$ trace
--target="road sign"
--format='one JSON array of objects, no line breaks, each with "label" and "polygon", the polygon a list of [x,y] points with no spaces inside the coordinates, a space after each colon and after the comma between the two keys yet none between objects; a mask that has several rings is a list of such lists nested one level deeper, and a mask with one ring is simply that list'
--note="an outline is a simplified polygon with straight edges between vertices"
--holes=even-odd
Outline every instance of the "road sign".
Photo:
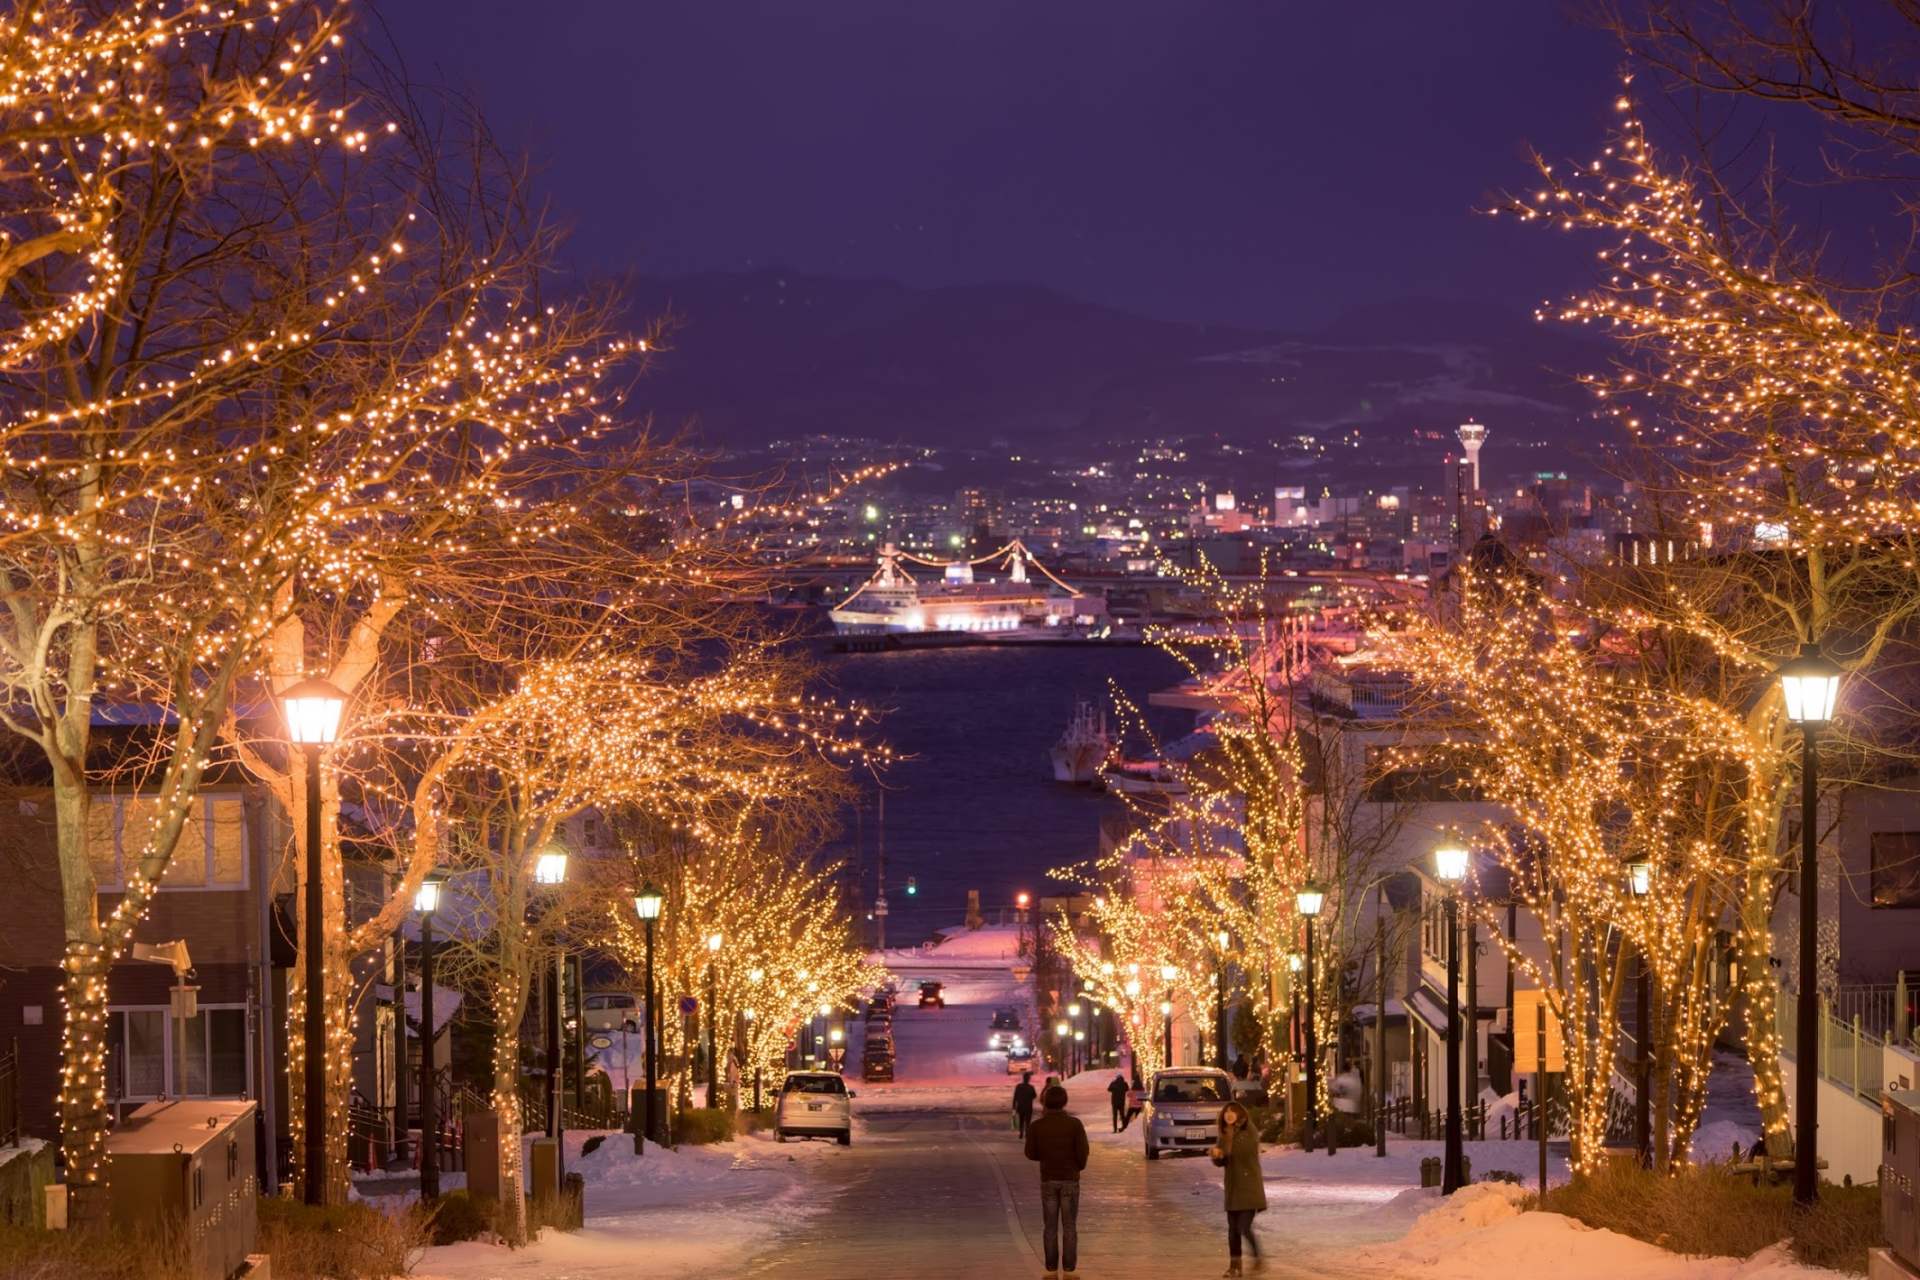
[{"label": "road sign", "polygon": [[678,1002],[679,1012],[684,1015],[691,1015],[697,1012],[699,1005],[698,999],[690,995],[681,997]]},{"label": "road sign", "polygon": [[883,896],[879,896],[874,905],[873,916],[883,918],[889,914],[888,900]]},{"label": "road sign", "polygon": [[610,1037],[604,1034],[596,1034],[590,1038],[589,1043],[591,1047],[600,1050],[604,1050],[610,1048],[612,1042]]},{"label": "road sign", "polygon": [[1516,989],[1513,996],[1514,1056],[1513,1071],[1523,1073],[1543,1072],[1558,1073],[1566,1071],[1564,1044],[1560,1022],[1545,1001],[1543,992],[1537,989]]}]

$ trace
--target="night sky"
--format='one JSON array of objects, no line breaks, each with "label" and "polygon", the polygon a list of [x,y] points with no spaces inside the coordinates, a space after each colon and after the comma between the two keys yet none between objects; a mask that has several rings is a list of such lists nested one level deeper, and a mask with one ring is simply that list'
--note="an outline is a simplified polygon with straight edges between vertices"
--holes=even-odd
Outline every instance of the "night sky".
[{"label": "night sky", "polygon": [[1524,308],[1583,280],[1592,248],[1474,213],[1500,184],[1525,185],[1528,143],[1560,158],[1589,156],[1608,122],[1620,59],[1616,45],[1550,0],[1327,4],[1293,0],[786,0],[648,0],[386,0],[381,13],[415,78],[443,81],[473,97],[506,143],[532,156],[542,194],[574,234],[567,254],[583,274],[633,269],[666,275],[772,266],[830,275],[891,277],[921,286],[1022,281],[1165,318],[1307,328],[1354,308],[1409,297],[1472,297]]}]

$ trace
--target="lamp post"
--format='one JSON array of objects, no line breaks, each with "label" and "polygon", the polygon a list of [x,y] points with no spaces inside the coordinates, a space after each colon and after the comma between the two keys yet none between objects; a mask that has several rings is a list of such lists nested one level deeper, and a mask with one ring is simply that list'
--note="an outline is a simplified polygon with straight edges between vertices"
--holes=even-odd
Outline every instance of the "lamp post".
[{"label": "lamp post", "polygon": [[294,684],[280,695],[290,743],[300,746],[304,758],[306,866],[302,939],[305,949],[305,984],[303,1084],[304,1201],[311,1206],[325,1203],[326,1171],[326,1043],[324,1009],[324,914],[322,886],[321,750],[336,740],[345,699],[344,693],[325,680],[309,677]]},{"label": "lamp post", "polygon": [[1162,1008],[1164,1023],[1164,1061],[1166,1066],[1173,1067],[1175,1055],[1173,1033],[1173,996],[1172,983],[1178,975],[1178,968],[1169,964],[1161,967],[1160,976],[1166,987]]},{"label": "lamp post", "polygon": [[1225,997],[1226,975],[1225,970],[1227,955],[1231,940],[1229,932],[1223,929],[1217,932],[1215,939],[1218,945],[1215,984],[1215,1067],[1226,1070],[1228,1042],[1226,1022],[1226,1004]]},{"label": "lamp post", "polygon": [[[754,1097],[753,1110],[757,1113],[761,1110],[762,1077],[761,1056],[757,1051],[754,1055]],[[765,970],[757,966],[750,970],[748,977],[749,982],[756,990],[765,978]],[[750,1006],[744,1013],[745,1019],[750,1023],[756,1020],[756,1010]],[[754,1042],[749,1034],[749,1045]]]},{"label": "lamp post", "polygon": [[1071,1054],[1071,1025],[1066,1019],[1056,1021],[1054,1029],[1058,1060],[1065,1076],[1070,1077],[1073,1073]]},{"label": "lamp post", "polygon": [[[556,945],[552,968],[547,977],[546,1025],[546,1082],[547,1136],[555,1142],[556,1177],[564,1178],[563,1116],[560,1083],[563,1059],[563,1037],[560,1007],[564,984],[562,973],[565,953]],[[549,849],[536,854],[534,875],[535,883],[551,891],[565,882],[568,858],[564,851]]]},{"label": "lamp post", "polygon": [[[1645,944],[1638,948],[1636,983],[1636,1146],[1642,1167],[1651,1167],[1651,1047],[1649,1043],[1650,1027],[1650,971]],[[1652,864],[1645,861],[1634,861],[1627,865],[1627,882],[1631,896],[1637,900],[1647,898],[1651,888]]]},{"label": "lamp post", "polygon": [[1074,1070],[1070,1074],[1084,1068],[1079,1056],[1079,1045],[1084,1042],[1084,1036],[1077,1025],[1081,1016],[1081,1006],[1077,1001],[1069,1004],[1067,1009],[1069,1032],[1074,1042],[1074,1052],[1069,1061]]},{"label": "lamp post", "polygon": [[1470,859],[1468,849],[1456,843],[1446,842],[1434,850],[1434,865],[1437,878],[1446,885],[1447,979],[1448,984],[1445,1142],[1441,1194],[1450,1195],[1464,1183],[1461,1104],[1461,1031],[1459,1010],[1458,888],[1466,876]]},{"label": "lamp post", "polygon": [[1798,1206],[1809,1207],[1817,1200],[1817,1165],[1819,1022],[1817,994],[1818,832],[1818,730],[1833,719],[1842,671],[1814,644],[1803,644],[1797,656],[1780,666],[1779,677],[1787,719],[1802,729],[1801,857],[1799,969],[1796,1028],[1796,1075],[1794,1200]]},{"label": "lamp post", "polygon": [[707,978],[706,1036],[707,1042],[707,1109],[714,1110],[717,1106],[717,1079],[719,1072],[717,1053],[717,957],[723,942],[722,933],[714,932],[707,937],[706,944],[709,955]]},{"label": "lamp post", "polygon": [[1315,1022],[1316,986],[1313,945],[1315,921],[1324,906],[1325,890],[1318,883],[1310,881],[1300,887],[1296,894],[1296,907],[1305,924],[1305,943],[1304,964],[1307,986],[1304,1027],[1306,1070],[1306,1122],[1303,1141],[1304,1150],[1312,1151],[1317,1120],[1318,1050]]},{"label": "lamp post", "polygon": [[654,970],[655,924],[661,913],[664,901],[660,892],[648,882],[633,899],[636,915],[643,923],[645,960],[644,973],[645,1024],[643,1034],[643,1054],[645,1059],[643,1124],[636,1128],[634,1138],[635,1155],[643,1154],[645,1141],[650,1138],[657,1140],[655,1106],[656,1079],[657,1075],[656,998]]},{"label": "lamp post", "polygon": [[[414,908],[420,915],[421,933],[420,956],[420,1027],[421,1061],[418,1094],[420,1110],[420,1136],[419,1159],[421,1197],[424,1203],[437,1199],[440,1194],[435,1052],[433,919],[440,897],[442,877],[436,873],[428,873],[415,893]],[[404,1021],[404,999],[400,1015]]]}]

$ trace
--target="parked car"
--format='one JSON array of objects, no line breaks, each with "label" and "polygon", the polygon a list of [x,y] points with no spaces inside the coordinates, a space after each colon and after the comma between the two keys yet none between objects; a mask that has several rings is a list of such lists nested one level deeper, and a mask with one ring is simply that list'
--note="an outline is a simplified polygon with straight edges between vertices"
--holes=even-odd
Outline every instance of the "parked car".
[{"label": "parked car", "polygon": [[1256,1077],[1247,1079],[1233,1079],[1232,1092],[1233,1099],[1248,1107],[1266,1107],[1269,1102],[1269,1094],[1265,1082]]},{"label": "parked car", "polygon": [[883,987],[875,990],[869,1001],[869,1008],[870,1012],[878,1013],[883,1012],[890,1016],[895,1006],[896,1000],[894,989],[890,987]]},{"label": "parked car", "polygon": [[637,1032],[641,1024],[640,1003],[634,995],[627,993],[588,993],[583,1001],[583,1021],[587,1031],[614,1032],[622,1030]]},{"label": "parked car", "polygon": [[1006,1056],[1006,1068],[1009,1075],[1017,1075],[1026,1071],[1034,1071],[1039,1069],[1037,1056],[1030,1045],[1023,1042],[1016,1042],[1008,1048]]},{"label": "parked car", "polygon": [[776,1133],[779,1141],[784,1142],[790,1137],[833,1137],[843,1146],[850,1145],[850,1100],[855,1096],[838,1073],[827,1071],[797,1071],[788,1073],[784,1079],[776,1111]]},{"label": "parked car", "polygon": [[1218,1140],[1218,1112],[1232,1096],[1233,1080],[1226,1072],[1211,1068],[1169,1068],[1153,1074],[1142,1118],[1142,1129],[1146,1158],[1153,1161],[1163,1152],[1204,1151]]},{"label": "parked car", "polygon": [[920,983],[919,990],[918,1007],[923,1008],[944,1008],[944,984],[936,981],[929,981]]},{"label": "parked car", "polygon": [[863,1057],[862,1068],[862,1080],[870,1082],[890,1082],[894,1080],[895,1066],[895,1057],[890,1053],[876,1054],[870,1052]]}]

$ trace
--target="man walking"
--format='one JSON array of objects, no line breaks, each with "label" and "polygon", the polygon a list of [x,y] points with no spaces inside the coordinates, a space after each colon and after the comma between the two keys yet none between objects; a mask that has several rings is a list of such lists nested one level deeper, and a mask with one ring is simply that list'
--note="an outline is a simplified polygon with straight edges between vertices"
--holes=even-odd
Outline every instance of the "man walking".
[{"label": "man walking", "polygon": [[1114,1078],[1107,1087],[1111,1102],[1112,1114],[1112,1132],[1117,1133],[1124,1131],[1130,1118],[1127,1109],[1129,1087],[1125,1077],[1117,1073]]},{"label": "man walking", "polygon": [[1016,1131],[1024,1138],[1028,1133],[1037,1091],[1031,1083],[1031,1072],[1023,1072],[1020,1080],[1013,1092],[1012,1105],[1016,1120]]},{"label": "man walking", "polygon": [[1041,1096],[1043,1112],[1027,1129],[1024,1151],[1027,1158],[1039,1163],[1043,1214],[1043,1244],[1046,1280],[1076,1280],[1077,1244],[1077,1216],[1080,1172],[1086,1167],[1090,1148],[1083,1124],[1065,1111],[1068,1098],[1063,1087],[1053,1084]]}]

